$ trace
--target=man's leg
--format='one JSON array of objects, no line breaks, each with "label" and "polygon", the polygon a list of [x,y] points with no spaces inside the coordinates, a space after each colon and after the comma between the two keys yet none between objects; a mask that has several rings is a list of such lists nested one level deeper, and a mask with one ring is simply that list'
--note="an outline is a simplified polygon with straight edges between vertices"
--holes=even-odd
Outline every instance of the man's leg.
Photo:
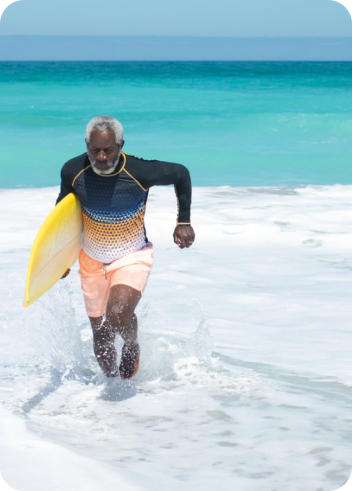
[{"label": "man's leg", "polygon": [[[127,379],[132,377],[138,369],[139,357],[139,346],[137,340],[137,318],[134,311],[141,297],[141,293],[137,290],[129,286],[117,284],[111,287],[110,293],[106,309],[105,322],[102,317],[94,318],[90,317],[91,324],[93,329],[94,347],[94,351],[99,364],[106,375],[110,377],[117,376],[120,371],[121,378]],[[117,357],[114,342],[116,333],[120,334],[125,343],[122,350],[122,356],[119,370],[116,364]]]},{"label": "man's leg", "polygon": [[109,377],[114,377],[118,375],[118,369],[116,363],[117,356],[115,346],[114,347],[115,334],[111,328],[103,320],[103,316],[99,317],[89,317],[93,332],[94,353],[99,364],[104,373]]}]

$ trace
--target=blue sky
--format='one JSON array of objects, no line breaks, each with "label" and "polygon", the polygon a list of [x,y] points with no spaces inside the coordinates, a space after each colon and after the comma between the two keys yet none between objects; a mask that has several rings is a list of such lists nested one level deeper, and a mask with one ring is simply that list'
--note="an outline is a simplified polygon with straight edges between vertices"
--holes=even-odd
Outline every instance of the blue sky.
[{"label": "blue sky", "polygon": [[73,35],[137,35],[224,36],[246,37],[269,36],[310,36],[317,37],[352,36],[352,25],[349,15],[343,6],[330,0],[218,0],[214,1],[194,0],[180,0],[173,2],[166,0],[130,0],[126,1],[112,0],[62,0],[55,2],[48,0],[22,0],[9,6],[3,15],[0,25],[0,35],[12,34]]}]

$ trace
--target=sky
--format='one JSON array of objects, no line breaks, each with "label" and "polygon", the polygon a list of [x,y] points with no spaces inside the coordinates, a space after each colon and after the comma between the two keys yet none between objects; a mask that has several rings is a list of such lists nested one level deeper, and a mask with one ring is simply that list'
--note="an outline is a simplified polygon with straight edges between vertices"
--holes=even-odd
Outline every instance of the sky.
[{"label": "sky", "polygon": [[[126,1],[114,0],[63,0],[56,2],[48,0],[22,0],[9,6],[5,11],[0,23],[0,35],[32,34],[37,35],[124,35],[188,36],[275,37],[352,37],[352,23],[347,11],[342,5],[331,0],[218,0],[214,1],[196,0],[180,0],[173,2],[166,0],[130,0]],[[7,0],[0,0],[0,5]]]}]

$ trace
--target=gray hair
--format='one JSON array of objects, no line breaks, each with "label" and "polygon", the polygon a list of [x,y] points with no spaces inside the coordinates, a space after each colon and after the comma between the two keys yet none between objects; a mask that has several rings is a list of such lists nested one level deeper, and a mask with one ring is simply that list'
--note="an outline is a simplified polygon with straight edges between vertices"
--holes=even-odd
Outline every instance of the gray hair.
[{"label": "gray hair", "polygon": [[112,117],[108,116],[98,116],[91,119],[87,125],[86,130],[86,140],[89,144],[91,134],[93,130],[98,130],[102,132],[108,130],[113,131],[115,135],[115,139],[117,144],[121,144],[123,140],[123,128],[120,122],[116,119]]}]

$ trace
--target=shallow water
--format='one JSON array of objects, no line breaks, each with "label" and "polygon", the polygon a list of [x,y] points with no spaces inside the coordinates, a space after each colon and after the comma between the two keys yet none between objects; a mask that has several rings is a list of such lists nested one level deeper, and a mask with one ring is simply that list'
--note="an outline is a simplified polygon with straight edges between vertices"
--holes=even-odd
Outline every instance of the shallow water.
[{"label": "shallow water", "polygon": [[[152,490],[157,485],[165,489],[212,489],[216,484],[221,490],[265,491],[332,491],[343,485],[351,472],[352,400],[350,283],[352,278],[350,186],[309,187],[296,188],[195,188],[193,220],[198,239],[191,249],[181,252],[171,242],[176,209],[173,189],[158,189],[151,192],[146,221],[148,236],[154,244],[157,259],[146,292],[138,308],[142,356],[140,370],[133,382],[107,381],[101,373],[93,356],[91,334],[84,311],[77,273],[73,273],[24,312],[21,308],[25,270],[30,246],[38,226],[54,202],[57,189],[5,191],[0,193],[2,216],[0,266],[8,278],[2,285],[0,392],[3,406],[26,422],[27,427],[44,441],[49,440],[105,466],[108,477],[121,477],[137,489]],[[8,467],[3,471],[8,483],[15,487],[20,478]],[[32,491],[31,481],[18,489]]]}]

